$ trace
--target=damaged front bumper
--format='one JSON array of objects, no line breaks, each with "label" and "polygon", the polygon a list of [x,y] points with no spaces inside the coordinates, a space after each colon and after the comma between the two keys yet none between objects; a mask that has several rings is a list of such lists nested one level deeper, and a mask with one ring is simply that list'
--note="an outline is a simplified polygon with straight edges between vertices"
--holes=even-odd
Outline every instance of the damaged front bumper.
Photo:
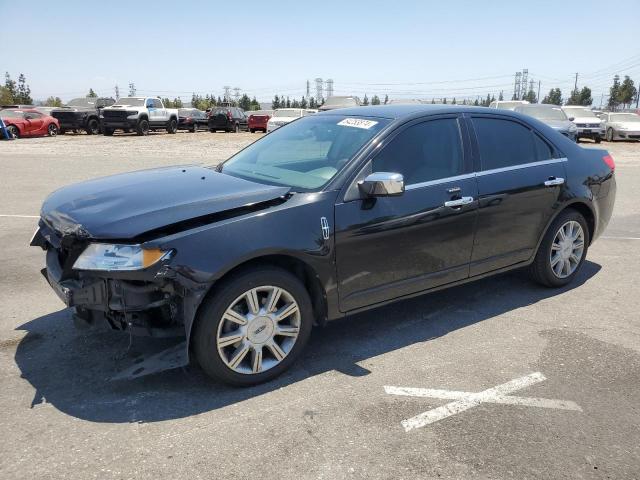
[{"label": "damaged front bumper", "polygon": [[194,293],[179,281],[179,275],[171,270],[166,261],[145,270],[112,272],[108,271],[85,271],[71,269],[74,263],[89,241],[70,237],[62,238],[42,223],[31,243],[46,250],[46,266],[42,273],[54,291],[66,306],[74,308],[74,324],[83,328],[105,324],[116,330],[128,331],[133,334],[158,337],[185,336],[185,323],[190,326],[195,312]]}]

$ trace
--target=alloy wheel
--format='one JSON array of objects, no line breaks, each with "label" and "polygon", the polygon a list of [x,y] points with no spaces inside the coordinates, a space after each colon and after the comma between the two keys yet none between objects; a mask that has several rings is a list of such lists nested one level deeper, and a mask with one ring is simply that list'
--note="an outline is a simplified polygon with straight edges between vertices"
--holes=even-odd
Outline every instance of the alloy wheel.
[{"label": "alloy wheel", "polygon": [[225,311],[219,324],[216,337],[216,347],[219,355],[228,368],[237,373],[246,374],[257,374],[269,370],[282,362],[292,350],[298,338],[301,324],[301,311],[294,297],[285,289],[274,286],[260,286],[247,291],[235,299]]},{"label": "alloy wheel", "polygon": [[584,232],[582,226],[576,220],[570,220],[562,225],[556,233],[551,246],[550,259],[551,270],[559,278],[565,278],[574,273],[581,261],[584,254]]},{"label": "alloy wheel", "polygon": [[58,132],[58,129],[56,125],[54,124],[50,124],[48,128],[48,132],[49,136],[56,136]]}]

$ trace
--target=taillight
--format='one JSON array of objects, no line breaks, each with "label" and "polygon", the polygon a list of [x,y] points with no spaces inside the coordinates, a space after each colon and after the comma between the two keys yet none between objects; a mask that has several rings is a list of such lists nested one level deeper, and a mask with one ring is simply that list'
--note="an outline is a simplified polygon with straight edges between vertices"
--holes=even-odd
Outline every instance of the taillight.
[{"label": "taillight", "polygon": [[233,117],[232,116],[231,112],[229,111],[227,111],[227,116],[230,121],[231,121]]},{"label": "taillight", "polygon": [[602,158],[604,162],[605,163],[606,163],[609,168],[613,171],[615,170],[615,163],[613,158],[611,155],[607,154]]}]

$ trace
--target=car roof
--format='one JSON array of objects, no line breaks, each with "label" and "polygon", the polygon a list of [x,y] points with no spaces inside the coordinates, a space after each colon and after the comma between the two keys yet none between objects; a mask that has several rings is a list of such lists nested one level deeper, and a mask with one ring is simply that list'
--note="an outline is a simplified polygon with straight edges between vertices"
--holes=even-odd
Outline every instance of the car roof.
[{"label": "car roof", "polygon": [[[394,104],[391,105],[361,106],[330,110],[317,113],[317,115],[333,115],[364,116],[377,117],[391,119],[398,119],[421,114],[428,115],[469,112],[487,113],[496,114],[496,108],[479,107],[462,105],[422,104]],[[509,115],[514,113],[507,110],[500,110],[499,114]]]}]

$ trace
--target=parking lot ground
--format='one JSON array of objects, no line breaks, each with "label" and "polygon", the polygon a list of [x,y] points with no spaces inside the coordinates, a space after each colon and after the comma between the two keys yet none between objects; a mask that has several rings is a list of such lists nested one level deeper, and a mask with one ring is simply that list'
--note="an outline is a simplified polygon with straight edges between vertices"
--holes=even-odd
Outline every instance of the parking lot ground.
[{"label": "parking lot ground", "polygon": [[[363,313],[314,331],[307,352],[289,372],[272,383],[246,389],[231,388],[211,381],[193,366],[126,381],[110,380],[124,365],[151,348],[153,340],[135,338],[128,350],[129,337],[110,332],[83,333],[72,328],[70,315],[41,277],[43,252],[28,246],[41,201],[53,188],[103,174],[177,163],[214,163],[258,137],[249,135],[203,133],[136,137],[66,137],[0,143],[0,266],[0,479],[248,478],[315,479],[548,478],[640,479],[640,208],[635,194],[640,187],[640,143],[601,144],[616,158],[618,190],[616,209],[608,231],[593,245],[576,283],[559,290],[544,289],[530,282],[521,272],[514,272]],[[407,420],[440,407],[434,421],[406,430]],[[399,395],[387,387],[423,390],[424,396]],[[482,396],[460,396],[500,387]]]}]

